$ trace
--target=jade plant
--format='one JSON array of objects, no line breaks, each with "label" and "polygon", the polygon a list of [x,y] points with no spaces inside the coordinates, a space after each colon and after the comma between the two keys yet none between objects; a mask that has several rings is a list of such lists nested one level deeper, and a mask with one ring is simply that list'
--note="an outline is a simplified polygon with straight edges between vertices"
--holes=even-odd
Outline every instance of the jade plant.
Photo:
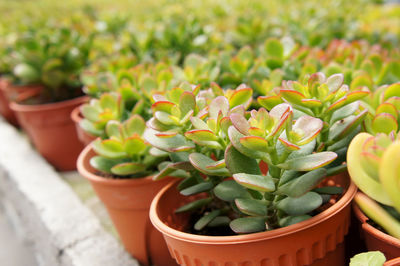
[{"label": "jade plant", "polygon": [[[341,189],[337,187],[316,187],[330,172],[323,167],[335,159],[337,155],[330,151],[314,153],[317,137],[323,126],[322,120],[305,115],[293,122],[293,111],[291,106],[285,103],[277,106],[268,113],[265,109],[246,111],[251,101],[252,89],[241,86],[234,90],[223,90],[215,84],[208,90],[199,90],[199,86],[191,86],[186,84],[163,95],[154,95],[156,101],[153,105],[153,118],[149,120],[145,134],[145,139],[156,148],[169,154],[171,161],[154,179],[160,179],[176,170],[184,170],[190,172],[190,176],[182,180],[177,187],[180,193],[186,196],[198,195],[204,192],[206,196],[179,207],[176,212],[192,212],[193,217],[197,217],[190,231],[202,234],[213,233],[213,228],[224,226],[229,229],[225,234],[258,232],[286,226],[309,218],[325,202],[330,198],[330,194],[340,193]],[[268,174],[265,170],[261,161],[268,164]],[[233,180],[228,179],[233,176]]]},{"label": "jade plant", "polygon": [[72,28],[58,26],[52,29],[33,29],[19,34],[14,46],[11,54],[13,65],[13,82],[17,85],[42,85],[44,88],[41,94],[41,102],[54,102],[73,98],[82,95],[81,89],[82,85],[79,79],[79,76],[84,67],[88,64],[88,58],[92,40],[92,36],[79,35],[81,34]]},{"label": "jade plant", "polygon": [[[312,75],[302,83],[295,81],[283,81],[279,94],[283,100],[291,104],[296,111],[294,115],[298,116],[304,114],[321,119],[324,123],[320,133],[316,139],[315,151],[334,151],[340,156],[331,166],[338,166],[337,171],[346,167],[343,164],[348,145],[353,137],[358,133],[361,127],[360,125],[367,114],[367,110],[360,110],[360,104],[358,100],[362,99],[368,95],[370,91],[361,89],[351,91],[348,86],[343,84],[343,74],[337,74],[327,77],[322,73],[319,72]],[[262,106],[269,107],[274,104],[279,100],[278,96],[273,97],[259,97],[258,101]]]},{"label": "jade plant", "polygon": [[400,161],[400,134],[396,134],[393,130],[390,134],[379,133],[374,136],[368,133],[360,133],[354,138],[349,146],[347,159],[349,175],[354,182],[363,193],[359,192],[355,197],[355,201],[362,211],[371,219],[383,228],[389,234],[400,240],[400,202],[399,173],[400,171],[398,162]]},{"label": "jade plant", "polygon": [[87,132],[95,136],[105,137],[105,128],[109,120],[124,121],[132,115],[137,114],[143,117],[147,121],[151,116],[152,93],[157,92],[162,92],[171,88],[175,81],[173,77],[172,71],[166,64],[158,63],[159,64],[149,66],[139,65],[135,67],[127,69],[120,69],[114,74],[111,72],[103,72],[96,75],[90,81],[96,82],[86,86],[85,91],[91,95],[99,97],[91,99],[90,102],[81,106],[81,112],[84,119],[80,121],[80,126]]}]

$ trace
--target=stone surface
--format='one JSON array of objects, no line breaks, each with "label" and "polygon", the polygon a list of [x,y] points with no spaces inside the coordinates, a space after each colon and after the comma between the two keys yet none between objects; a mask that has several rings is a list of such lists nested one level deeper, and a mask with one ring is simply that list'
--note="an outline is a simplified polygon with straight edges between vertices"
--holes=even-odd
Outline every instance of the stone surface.
[{"label": "stone surface", "polygon": [[22,234],[27,240],[33,242],[39,266],[54,266],[58,265],[73,266],[85,266],[89,265],[98,266],[123,266],[138,265],[137,261],[131,258],[116,239],[103,229],[99,221],[93,214],[79,199],[70,186],[63,181],[58,173],[35,151],[24,137],[15,128],[0,120],[0,139],[4,140],[0,146],[0,198],[2,204],[13,210],[15,227],[20,228]]}]

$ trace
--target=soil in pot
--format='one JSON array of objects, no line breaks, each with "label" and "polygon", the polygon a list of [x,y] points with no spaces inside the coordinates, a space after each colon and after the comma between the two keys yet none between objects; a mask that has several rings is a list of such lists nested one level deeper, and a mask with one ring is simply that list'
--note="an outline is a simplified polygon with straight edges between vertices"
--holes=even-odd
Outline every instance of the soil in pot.
[{"label": "soil in pot", "polygon": [[190,234],[183,231],[187,226],[187,217],[172,213],[176,208],[183,205],[187,199],[176,191],[177,183],[171,184],[159,192],[153,201],[150,210],[150,218],[155,227],[163,233],[172,256],[182,265],[318,265],[345,265],[343,240],[348,231],[350,220],[350,203],[356,192],[356,186],[349,181],[348,175],[334,176],[330,181],[347,189],[343,196],[331,207],[319,214],[306,221],[283,228],[270,231],[245,235],[227,236],[207,236]]},{"label": "soil in pot", "polygon": [[362,232],[362,236],[365,242],[366,246],[369,251],[373,251],[378,250],[382,252],[385,256],[388,261],[395,258],[400,257],[400,240],[393,237],[378,229],[377,230],[376,224],[371,221],[361,210],[356,203],[353,203],[353,211],[359,222],[360,230]]},{"label": "soil in pot", "polygon": [[117,179],[102,177],[95,174],[96,170],[91,167],[89,161],[95,154],[90,144],[82,151],[78,159],[77,165],[79,173],[89,180],[100,200],[104,203],[116,229],[127,251],[144,265],[154,265],[163,266],[176,265],[175,261],[170,256],[162,235],[151,225],[148,213],[152,199],[162,187],[171,182],[171,179],[167,178],[157,181],[153,181],[151,176],[143,178],[129,179]]},{"label": "soil in pot", "polygon": [[[16,114],[19,122],[21,126],[26,132],[41,155],[59,171],[68,171],[76,169],[76,160],[83,147],[77,136],[74,123],[70,118],[70,114],[73,108],[87,101],[87,97],[83,96],[78,98],[54,103],[42,104],[22,104],[15,102],[10,103],[10,107]],[[32,99],[27,95],[30,91],[25,91],[26,94],[22,97]]]}]

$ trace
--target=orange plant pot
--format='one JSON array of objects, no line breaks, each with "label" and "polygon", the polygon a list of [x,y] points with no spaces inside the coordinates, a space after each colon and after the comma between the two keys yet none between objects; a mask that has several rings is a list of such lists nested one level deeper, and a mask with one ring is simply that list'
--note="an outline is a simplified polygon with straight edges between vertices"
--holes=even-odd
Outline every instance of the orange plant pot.
[{"label": "orange plant pot", "polygon": [[[383,252],[387,260],[389,260],[400,257],[400,240],[393,237],[377,229],[368,223],[369,218],[363,213],[356,203],[353,203],[353,209],[355,216],[359,219],[363,240],[364,238],[368,251],[375,251],[377,250]],[[399,263],[395,265],[400,265],[400,263]]]},{"label": "orange plant pot", "polygon": [[154,226],[163,234],[171,254],[180,265],[272,265],[276,266],[313,265],[345,265],[344,252],[344,237],[347,233],[350,221],[351,207],[350,203],[357,190],[356,186],[350,181],[347,175],[342,175],[331,178],[334,183],[346,188],[345,194],[334,204],[328,209],[306,221],[282,228],[266,232],[232,236],[212,236],[196,235],[183,232],[183,228],[187,227],[187,215],[175,214],[174,210],[189,201],[187,197],[181,195],[176,191],[177,182],[171,184],[161,190],[154,199],[150,208],[150,218]]},{"label": "orange plant pot", "polygon": [[176,264],[169,254],[168,250],[161,234],[151,225],[148,214],[150,206],[152,200],[159,190],[171,182],[170,178],[163,179],[159,181],[153,181],[151,176],[137,179],[112,179],[104,178],[95,174],[96,170],[91,167],[89,161],[95,154],[90,144],[82,151],[77,162],[77,167],[80,174],[89,180],[96,193],[100,199],[105,205],[110,216],[127,251],[144,265],[152,265],[167,266]]},{"label": "orange plant pot", "polygon": [[26,132],[41,155],[55,167],[58,171],[68,171],[76,169],[76,160],[83,147],[77,136],[74,123],[70,118],[70,114],[72,109],[84,102],[88,100],[86,96],[55,103],[36,105],[25,105],[14,102],[10,102],[10,107],[16,114],[20,125]]},{"label": "orange plant pot", "polygon": [[396,258],[385,262],[384,265],[385,266],[399,266],[400,264],[400,257],[398,258]]},{"label": "orange plant pot", "polygon": [[9,81],[3,78],[0,78],[0,114],[10,123],[15,126],[18,126],[18,123],[17,118],[14,112],[10,109],[9,104],[9,100],[7,96],[6,90],[9,85]]},{"label": "orange plant pot", "polygon": [[97,137],[85,131],[81,128],[79,124],[80,122],[83,118],[81,114],[80,109],[81,105],[74,108],[71,113],[71,118],[74,122],[77,134],[79,140],[86,146],[92,142],[93,140],[97,138]]}]

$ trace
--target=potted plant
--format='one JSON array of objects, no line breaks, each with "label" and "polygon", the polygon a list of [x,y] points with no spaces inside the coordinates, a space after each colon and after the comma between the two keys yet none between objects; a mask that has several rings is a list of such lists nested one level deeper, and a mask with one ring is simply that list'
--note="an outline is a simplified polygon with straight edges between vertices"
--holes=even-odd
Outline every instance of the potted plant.
[{"label": "potted plant", "polygon": [[[354,185],[349,186],[348,178],[337,176],[315,188],[332,171],[326,166],[338,156],[330,151],[314,153],[317,137],[323,126],[322,120],[309,116],[302,116],[294,122],[292,106],[285,103],[276,106],[268,113],[265,109],[246,111],[251,102],[252,90],[244,86],[224,91],[214,84],[209,90],[199,90],[198,86],[189,87],[185,90],[176,89],[165,95],[154,95],[156,101],[153,105],[153,118],[149,120],[145,136],[146,140],[156,148],[169,152],[172,161],[156,178],[160,178],[177,169],[189,170],[191,175],[183,180],[169,185],[160,191],[154,199],[150,209],[150,218],[155,227],[162,232],[172,255],[180,265],[243,263],[285,265],[310,265],[317,262],[326,265],[342,264],[344,258],[340,255],[343,238],[347,232],[350,212],[349,204],[356,191]],[[313,212],[329,201],[333,203],[335,197],[337,202],[328,209],[317,214]],[[259,166],[260,160],[268,163],[268,172],[263,174]],[[332,194],[339,194],[346,190],[340,199]]]},{"label": "potted plant", "polygon": [[[143,135],[145,128],[145,119],[148,109],[142,107],[149,104],[150,99],[142,95],[128,105],[130,98],[125,98],[119,93],[115,91],[102,94],[99,99],[93,99],[81,108],[87,122],[84,126],[100,136],[85,148],[78,158],[77,165],[79,173],[90,181],[97,194],[106,207],[108,212],[127,251],[140,261],[144,265],[175,265],[171,258],[159,232],[152,227],[148,216],[148,212],[151,201],[157,192],[172,180],[168,178],[153,182],[153,177],[163,166],[167,157],[165,153],[153,148],[144,140]],[[176,171],[170,174],[176,176],[185,175],[185,171]]]},{"label": "potted plant", "polygon": [[354,182],[362,192],[357,193],[355,198],[354,211],[361,224],[362,230],[368,250],[379,250],[383,252],[389,260],[400,256],[400,230],[400,222],[398,192],[397,178],[399,177],[397,164],[400,154],[398,127],[399,112],[398,105],[398,91],[400,87],[398,83],[379,88],[375,93],[375,103],[380,103],[374,112],[369,114],[365,122],[365,127],[368,133],[360,133],[353,139],[349,147],[347,159],[349,174]]},{"label": "potted plant", "polygon": [[16,112],[19,122],[41,154],[57,169],[62,171],[75,169],[77,156],[83,148],[77,137],[73,123],[70,119],[70,113],[75,106],[87,101],[87,97],[82,96],[81,84],[79,80],[79,75],[84,66],[88,63],[88,57],[91,36],[82,35],[72,28],[56,27],[54,28],[34,29],[20,34],[15,44],[12,55],[15,65],[13,69],[13,78],[12,83],[8,89],[11,93],[18,91],[17,97],[13,97],[13,101],[10,105],[11,109]]},{"label": "potted plant", "polygon": [[[76,124],[77,133],[79,138],[85,145],[89,143],[97,137],[105,137],[104,129],[108,120],[125,120],[130,113],[135,114],[139,113],[147,120],[150,116],[150,104],[153,91],[164,91],[170,89],[173,85],[177,84],[177,80],[173,77],[172,70],[167,64],[162,63],[143,65],[138,65],[134,67],[127,67],[123,59],[117,62],[115,60],[106,67],[112,70],[95,73],[87,72],[82,77],[85,83],[84,92],[92,98],[89,102],[75,108],[71,114],[72,118]],[[121,110],[106,110],[110,107],[104,102],[113,102],[114,105],[121,100],[125,103]],[[118,92],[122,99],[116,99],[115,94],[111,97],[112,92]]]}]

